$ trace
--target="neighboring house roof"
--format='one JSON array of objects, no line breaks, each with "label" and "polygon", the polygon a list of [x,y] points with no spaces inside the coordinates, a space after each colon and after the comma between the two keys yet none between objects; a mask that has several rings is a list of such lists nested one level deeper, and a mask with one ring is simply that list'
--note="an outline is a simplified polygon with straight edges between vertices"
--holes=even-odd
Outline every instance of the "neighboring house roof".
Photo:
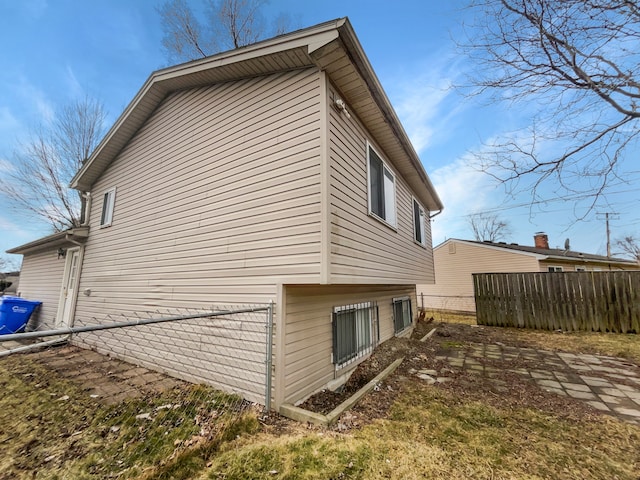
[{"label": "neighboring house roof", "polygon": [[198,87],[283,71],[314,67],[324,70],[343,96],[349,111],[355,113],[389,157],[425,207],[432,212],[442,210],[443,206],[392,106],[372,68],[347,18],[341,18],[244,47],[157,71],[152,74],[71,182],[71,186],[79,190],[88,190],[169,93],[178,90]]},{"label": "neighboring house roof", "polygon": [[32,253],[39,250],[48,249],[76,244],[80,244],[85,243],[89,232],[89,227],[78,227],[75,228],[55,233],[46,237],[41,238],[23,245],[7,250],[7,253],[14,254],[23,254]]},{"label": "neighboring house roof", "polygon": [[514,243],[453,239],[449,239],[434,248],[438,249],[453,241],[476,245],[488,248],[496,248],[522,254],[535,256],[540,260],[576,261],[587,262],[612,263],[634,266],[639,265],[636,261],[625,259],[592,254],[570,250],[556,249],[548,249],[521,245]]}]

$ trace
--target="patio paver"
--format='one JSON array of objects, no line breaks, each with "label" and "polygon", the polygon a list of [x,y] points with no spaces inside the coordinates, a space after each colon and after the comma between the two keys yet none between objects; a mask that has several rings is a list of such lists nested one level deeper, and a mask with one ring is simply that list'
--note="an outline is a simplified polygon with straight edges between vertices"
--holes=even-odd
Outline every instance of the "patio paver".
[{"label": "patio paver", "polygon": [[[640,425],[640,367],[624,359],[590,354],[577,354],[508,346],[500,344],[474,345],[467,351],[461,349],[449,352],[437,358],[448,361],[451,366],[487,376],[496,371],[493,367],[483,365],[482,359],[501,362],[505,369],[529,378],[546,391],[583,401],[598,410],[617,417],[626,422]],[[517,359],[523,359],[537,363],[537,369],[509,368],[510,363]]]}]

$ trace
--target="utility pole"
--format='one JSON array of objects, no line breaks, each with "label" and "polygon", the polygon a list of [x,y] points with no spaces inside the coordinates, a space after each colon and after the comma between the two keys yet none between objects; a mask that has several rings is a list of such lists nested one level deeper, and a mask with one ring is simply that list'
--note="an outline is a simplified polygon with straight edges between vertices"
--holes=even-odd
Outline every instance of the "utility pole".
[{"label": "utility pole", "polygon": [[610,234],[609,219],[609,212],[607,212],[606,214],[605,212],[606,222],[606,227],[607,247],[607,257],[610,258],[611,256]]},{"label": "utility pole", "polygon": [[[598,212],[597,215],[604,215],[606,226],[607,249],[607,257],[611,257],[611,253],[610,232],[610,227],[609,225],[610,215],[613,220],[613,216],[616,216],[615,219],[618,219],[618,213],[609,212],[601,213]],[[602,217],[597,218],[602,220]]]}]

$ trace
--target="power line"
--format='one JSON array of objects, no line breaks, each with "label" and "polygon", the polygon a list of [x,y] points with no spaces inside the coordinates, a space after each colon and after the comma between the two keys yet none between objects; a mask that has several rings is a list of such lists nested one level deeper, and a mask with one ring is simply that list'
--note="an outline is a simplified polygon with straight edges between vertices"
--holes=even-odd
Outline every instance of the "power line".
[{"label": "power line", "polygon": [[[558,198],[539,200],[534,200],[517,204],[506,205],[490,208],[483,209],[483,212],[490,213],[498,212],[535,205],[540,205],[549,203],[562,202],[570,200],[583,200],[589,198],[593,198],[599,194],[589,193],[591,194],[580,194]],[[621,190],[609,193],[609,196],[626,193],[633,193],[637,192],[637,189],[631,189],[627,190]],[[625,204],[634,202],[634,200],[626,200],[617,203]]]}]

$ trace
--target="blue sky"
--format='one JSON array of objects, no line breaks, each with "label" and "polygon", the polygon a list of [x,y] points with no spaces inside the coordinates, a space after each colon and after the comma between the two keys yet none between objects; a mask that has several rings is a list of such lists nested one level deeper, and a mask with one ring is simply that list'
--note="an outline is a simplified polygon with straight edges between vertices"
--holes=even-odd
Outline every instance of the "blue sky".
[{"label": "blue sky", "polygon": [[[473,238],[467,220],[468,213],[491,211],[510,223],[512,234],[505,240],[530,245],[536,231],[546,231],[552,246],[563,246],[565,238],[570,238],[572,249],[601,254],[606,253],[606,235],[604,222],[596,212],[617,212],[611,223],[612,238],[640,232],[640,203],[633,184],[622,184],[581,221],[574,220],[584,214],[587,203],[555,199],[553,189],[544,192],[548,202],[531,206],[527,192],[514,197],[506,195],[504,188],[467,165],[470,152],[481,151],[483,143],[527,124],[527,111],[505,105],[484,105],[481,98],[470,99],[449,86],[462,82],[466,76],[473,73],[473,64],[455,49],[455,41],[461,34],[461,23],[470,12],[461,9],[464,2],[409,0],[395,1],[354,0],[303,2],[296,0],[272,0],[264,14],[289,13],[297,27],[304,27],[343,16],[348,16],[379,78],[416,148],[445,205],[445,210],[433,223],[434,246],[450,237]],[[0,56],[0,176],[11,169],[12,155],[33,127],[50,120],[55,110],[73,100],[89,95],[104,102],[111,125],[153,71],[168,65],[161,43],[162,31],[156,9],[162,2],[150,0],[0,0],[0,41],[3,46]],[[0,252],[51,233],[47,226],[6,208],[3,200],[0,207]]]}]

